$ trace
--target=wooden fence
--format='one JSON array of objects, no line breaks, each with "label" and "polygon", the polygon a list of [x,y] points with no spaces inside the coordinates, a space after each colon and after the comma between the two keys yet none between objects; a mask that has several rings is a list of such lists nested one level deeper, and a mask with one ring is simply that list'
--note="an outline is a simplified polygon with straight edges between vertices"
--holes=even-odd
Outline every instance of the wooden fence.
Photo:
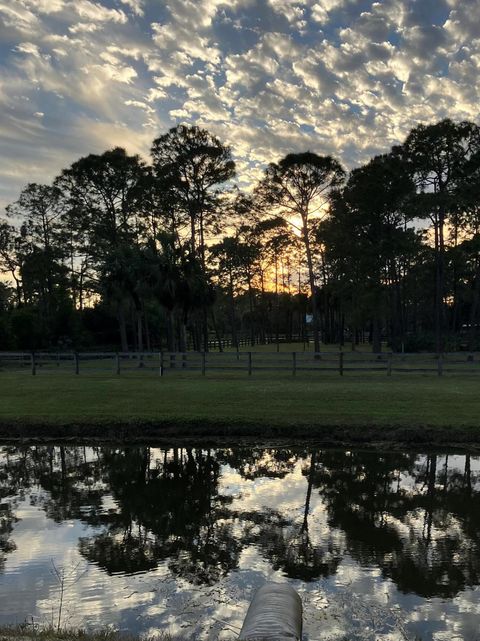
[{"label": "wooden fence", "polygon": [[[266,345],[283,345],[286,343],[295,343],[309,345],[312,341],[312,335],[307,332],[303,334],[291,334],[267,335],[262,338],[255,336],[253,340],[249,334],[243,334],[237,337],[236,342],[230,337],[227,337],[219,339],[215,338],[208,339],[208,350],[213,350],[235,348],[238,346],[239,349],[245,348],[245,352],[249,348],[255,350],[255,346]],[[187,349],[190,351],[194,349],[193,343],[190,338],[187,342]]]},{"label": "wooden fence", "polygon": [[462,352],[441,354],[423,353],[402,354],[398,353],[332,352],[264,352],[260,351],[224,352],[165,352],[124,353],[102,352],[59,353],[43,352],[34,353],[24,352],[0,352],[0,371],[26,371],[33,375],[50,372],[84,374],[94,373],[115,374],[145,374],[149,372],[161,376],[192,372],[203,376],[209,373],[241,374],[250,376],[262,372],[278,373],[282,372],[294,376],[300,373],[323,373],[340,375],[377,373],[388,375],[405,373],[442,374],[480,374],[480,353],[468,353]]}]

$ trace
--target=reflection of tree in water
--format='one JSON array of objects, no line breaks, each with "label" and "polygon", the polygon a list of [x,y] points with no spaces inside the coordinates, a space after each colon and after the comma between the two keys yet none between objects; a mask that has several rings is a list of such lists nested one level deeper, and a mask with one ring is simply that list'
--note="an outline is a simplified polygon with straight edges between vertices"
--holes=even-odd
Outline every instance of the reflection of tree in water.
[{"label": "reflection of tree in water", "polygon": [[13,527],[17,520],[11,503],[4,503],[0,501],[0,572],[3,571],[6,559],[6,555],[16,549],[16,546],[14,542],[11,538],[11,534],[13,530]]},{"label": "reflection of tree in water", "polygon": [[[80,554],[110,574],[148,571],[164,561],[174,574],[196,584],[212,585],[238,566],[241,550],[253,544],[275,569],[289,577],[309,581],[334,574],[346,551],[363,566],[376,565],[404,591],[427,596],[452,597],[465,587],[480,583],[480,509],[476,478],[472,476],[470,456],[466,456],[464,470],[451,466],[448,457],[325,451],[306,455],[306,451],[254,449],[211,450],[189,449],[153,450],[148,447],[85,449],[81,447],[41,446],[28,448],[3,448],[0,468],[0,560],[13,548],[12,533],[15,522],[16,502],[32,490],[30,498],[53,520],[78,519],[98,532],[79,541]],[[302,461],[305,485],[301,517],[293,517],[267,506],[255,506],[252,510],[233,509],[231,496],[222,494],[219,484],[221,465],[229,464],[248,482],[264,476],[285,484],[298,462]],[[327,512],[331,532],[320,537],[309,515],[311,501],[318,491]]]},{"label": "reflection of tree in water", "polygon": [[100,460],[97,449],[95,458],[87,458],[87,452],[85,447],[47,446],[35,458],[35,470],[36,482],[48,493],[42,493],[37,503],[45,510],[47,516],[56,522],[60,522],[71,519],[80,519],[87,522],[91,525],[100,525],[102,521],[102,502],[106,491],[102,484]]},{"label": "reflection of tree in water", "polygon": [[140,528],[138,535],[126,534],[117,534],[114,529],[90,538],[85,537],[79,539],[79,551],[88,561],[94,563],[111,575],[121,573],[130,574],[151,570],[157,567],[158,551],[155,544],[144,535]]},{"label": "reflection of tree in water", "polygon": [[157,460],[151,465],[149,447],[103,451],[103,466],[106,481],[118,508],[102,534],[81,541],[80,550],[88,559],[96,562],[107,571],[117,571],[117,565],[128,548],[136,550],[136,554],[125,563],[124,571],[131,572],[143,570],[145,566],[154,567],[161,559],[168,559],[170,571],[194,583],[213,584],[237,565],[241,546],[233,534],[233,526],[220,520],[231,498],[218,494],[219,463],[209,450],[174,449],[170,457],[165,450],[162,461]]},{"label": "reflection of tree in water", "polygon": [[275,570],[281,570],[290,578],[311,581],[334,574],[341,560],[341,554],[330,537],[312,544],[309,522],[309,516],[312,490],[317,460],[317,455],[314,451],[310,456],[309,465],[304,469],[308,479],[301,523],[292,522],[284,519],[274,512],[261,523],[256,541]]},{"label": "reflection of tree in water", "polygon": [[16,545],[11,536],[15,525],[18,521],[16,511],[19,501],[24,498],[26,489],[32,484],[32,469],[31,458],[26,450],[24,451],[12,446],[3,446],[0,451],[0,572],[3,571],[8,553],[16,550]]},{"label": "reflection of tree in water", "polygon": [[[25,447],[6,446],[1,448],[0,472],[0,548],[4,553],[15,549],[15,544],[8,537],[16,521],[15,510],[19,502],[30,492],[30,502],[44,509],[48,517],[58,522],[73,518],[86,518],[85,510],[88,505],[90,523],[99,523],[100,506],[104,491],[98,486],[100,479],[98,462],[86,461],[86,448],[72,447],[37,446]],[[47,491],[38,495],[35,490],[39,487]]]},{"label": "reflection of tree in water", "polygon": [[[414,592],[425,597],[433,596],[452,597],[467,586],[477,585],[480,578],[480,562],[478,493],[472,493],[472,479],[469,470],[470,460],[467,455],[465,473],[461,479],[457,471],[450,476],[447,469],[438,471],[436,455],[428,456],[423,467],[416,464],[417,456],[397,454],[351,453],[346,457],[344,452],[323,452],[314,482],[327,506],[330,526],[341,529],[346,534],[346,550],[362,565],[378,565],[385,576],[390,577],[403,592]],[[401,482],[401,472],[411,474],[415,486],[411,488]]]},{"label": "reflection of tree in water", "polygon": [[171,571],[193,583],[212,584],[238,566],[241,549],[246,545],[255,544],[277,569],[282,569],[289,577],[309,580],[334,572],[338,561],[331,548],[311,546],[308,528],[308,515],[311,492],[311,474],[308,485],[304,519],[298,526],[271,510],[240,512],[231,509],[232,498],[219,493],[218,483],[221,462],[238,469],[244,478],[253,479],[261,477],[282,478],[293,470],[299,456],[288,450],[229,450],[216,452],[188,449],[174,449],[151,465],[149,448],[130,448],[123,450],[103,450],[102,459],[105,479],[118,507],[107,526],[107,530],[96,536],[81,540],[80,549],[83,555],[109,572],[117,572],[122,566],[127,573],[152,568],[162,559],[167,559]]},{"label": "reflection of tree in water", "polygon": [[452,597],[467,587],[478,585],[480,578],[480,542],[479,493],[471,493],[471,473],[469,469],[470,458],[466,456],[466,469],[463,478],[459,478],[458,471],[448,474],[448,455],[444,465],[440,469],[437,455],[429,455],[424,468],[418,471],[417,479],[421,484],[422,491],[410,495],[406,508],[410,511],[403,519],[409,527],[409,538],[403,542],[402,550],[384,563],[384,572],[392,578],[400,589],[407,592],[412,591],[426,597],[433,596]]},{"label": "reflection of tree in water", "polygon": [[340,559],[331,540],[312,545],[308,519],[310,508],[313,478],[316,461],[316,453],[309,455],[303,450],[255,448],[236,448],[220,453],[221,460],[237,470],[243,479],[252,480],[259,478],[283,479],[292,473],[299,460],[305,459],[309,461],[307,468],[309,469],[302,523],[296,523],[275,510],[265,507],[260,511],[238,513],[237,518],[244,524],[243,545],[256,545],[275,570],[280,570],[290,578],[310,581],[332,574],[336,571]]},{"label": "reflection of tree in water", "polygon": [[253,480],[257,478],[275,478],[282,479],[292,472],[298,460],[300,453],[290,449],[244,448],[236,448],[219,451],[219,460],[237,470],[243,479]]}]

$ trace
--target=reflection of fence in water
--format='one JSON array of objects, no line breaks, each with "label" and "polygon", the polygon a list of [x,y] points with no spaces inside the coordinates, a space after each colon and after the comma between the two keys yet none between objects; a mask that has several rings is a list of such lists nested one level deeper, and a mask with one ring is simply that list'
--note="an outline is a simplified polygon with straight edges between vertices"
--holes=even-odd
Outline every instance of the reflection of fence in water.
[{"label": "reflection of fence in water", "polygon": [[204,375],[210,372],[216,373],[251,375],[255,373],[285,373],[293,376],[303,373],[322,373],[342,375],[379,373],[389,376],[400,373],[438,374],[474,374],[480,371],[480,354],[461,352],[440,354],[426,353],[386,353],[373,354],[362,352],[257,352],[253,351],[207,352],[192,352],[130,352],[126,353],[104,352],[56,353],[46,352],[0,352],[0,371],[28,371],[32,374],[51,372],[68,372],[78,374],[100,373],[109,374],[138,374],[170,375],[183,372]]}]

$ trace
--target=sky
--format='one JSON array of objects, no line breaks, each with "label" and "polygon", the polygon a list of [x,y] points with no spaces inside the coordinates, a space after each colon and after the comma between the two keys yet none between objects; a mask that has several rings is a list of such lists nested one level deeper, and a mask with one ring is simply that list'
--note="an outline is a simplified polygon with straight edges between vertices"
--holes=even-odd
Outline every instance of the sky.
[{"label": "sky", "polygon": [[308,0],[304,2],[289,0],[0,0],[0,217],[5,204],[14,200],[26,182],[47,182],[81,156],[120,146],[147,159],[152,140],[180,122],[207,128],[231,146],[237,164],[239,187],[250,188],[266,164],[294,150],[334,155],[349,169],[402,141],[413,126],[447,117],[478,121],[480,86],[480,0]]}]

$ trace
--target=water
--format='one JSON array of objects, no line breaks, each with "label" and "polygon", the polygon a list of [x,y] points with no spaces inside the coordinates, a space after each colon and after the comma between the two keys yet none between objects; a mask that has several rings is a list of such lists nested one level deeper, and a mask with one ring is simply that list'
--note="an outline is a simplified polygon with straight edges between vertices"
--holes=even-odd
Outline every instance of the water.
[{"label": "water", "polygon": [[300,592],[304,605],[305,639],[339,640],[420,639],[479,641],[480,614],[480,457],[448,454],[379,453],[302,449],[162,449],[151,447],[7,446],[0,448],[0,624],[29,621],[96,628],[107,626],[146,634],[165,629],[184,638],[235,639],[254,589],[267,580],[288,581]]}]

